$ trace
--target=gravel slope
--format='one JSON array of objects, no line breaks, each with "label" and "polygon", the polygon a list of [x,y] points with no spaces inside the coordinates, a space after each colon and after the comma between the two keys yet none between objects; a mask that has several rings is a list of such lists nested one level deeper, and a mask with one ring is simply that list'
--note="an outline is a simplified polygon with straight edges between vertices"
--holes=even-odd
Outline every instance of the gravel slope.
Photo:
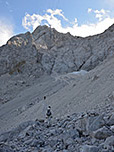
[{"label": "gravel slope", "polygon": [[[33,80],[34,83],[26,87],[22,87],[22,91],[18,90],[17,93],[15,89],[12,85],[12,90],[14,89],[17,95],[10,101],[4,104],[0,105],[0,133],[7,131],[14,127],[18,126],[21,123],[28,120],[33,120],[37,118],[44,118],[46,106],[49,105],[53,106],[52,107],[53,115],[55,117],[59,117],[67,115],[75,112],[79,112],[89,110],[98,106],[102,107],[106,104],[112,104],[113,107],[114,105],[114,57],[111,58],[106,60],[100,65],[93,70],[84,75],[79,75],[69,74],[58,76],[44,76],[41,80],[41,78],[37,80],[38,81]],[[43,98],[46,94],[47,98],[44,102]]]}]

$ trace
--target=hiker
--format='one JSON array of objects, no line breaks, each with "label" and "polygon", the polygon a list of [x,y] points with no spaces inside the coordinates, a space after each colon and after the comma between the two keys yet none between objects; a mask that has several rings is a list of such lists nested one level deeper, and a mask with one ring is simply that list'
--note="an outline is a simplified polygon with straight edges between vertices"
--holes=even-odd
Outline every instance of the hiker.
[{"label": "hiker", "polygon": [[48,106],[46,114],[46,118],[52,118],[51,106]]},{"label": "hiker", "polygon": [[46,96],[44,96],[44,100],[46,100]]},{"label": "hiker", "polygon": [[46,126],[50,127],[51,125],[52,112],[51,111],[51,106],[48,106],[46,114],[46,117],[48,125]]}]

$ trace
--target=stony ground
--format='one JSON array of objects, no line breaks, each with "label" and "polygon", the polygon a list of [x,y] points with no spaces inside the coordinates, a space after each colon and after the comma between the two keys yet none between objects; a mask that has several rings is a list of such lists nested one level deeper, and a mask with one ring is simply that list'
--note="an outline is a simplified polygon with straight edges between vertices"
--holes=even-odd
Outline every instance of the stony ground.
[{"label": "stony ground", "polygon": [[53,119],[53,117],[50,121],[47,119],[43,120],[36,119],[35,121],[31,121],[25,122],[21,124],[16,128],[8,132],[4,133],[0,136],[0,152],[33,152],[114,152],[114,106],[110,105],[106,105],[103,109],[103,106],[102,109],[96,108],[90,111],[79,113],[75,113],[59,119]]}]

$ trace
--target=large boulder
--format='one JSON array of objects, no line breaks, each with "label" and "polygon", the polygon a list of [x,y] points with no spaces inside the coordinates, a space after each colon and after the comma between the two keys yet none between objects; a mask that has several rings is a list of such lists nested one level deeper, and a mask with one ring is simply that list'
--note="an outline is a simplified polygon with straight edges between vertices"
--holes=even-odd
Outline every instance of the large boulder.
[{"label": "large boulder", "polygon": [[[91,121],[89,122],[88,129],[89,132],[94,131],[104,126],[105,124],[105,122],[103,118],[105,116],[101,115],[99,116],[98,116],[93,119],[94,120],[91,124]],[[92,117],[91,116],[91,118],[92,118]]]},{"label": "large boulder", "polygon": [[108,137],[105,141],[104,143],[105,147],[113,146],[114,148],[114,136],[110,136],[112,137]]},{"label": "large boulder", "polygon": [[109,136],[113,135],[112,131],[111,131],[107,128],[105,126],[95,131],[94,132],[94,137],[100,140],[105,139],[108,137],[111,137]]},{"label": "large boulder", "polygon": [[107,124],[111,126],[114,125],[114,112],[110,117],[107,123]]},{"label": "large boulder", "polygon": [[84,145],[82,148],[81,152],[98,152],[99,150],[97,146]]}]

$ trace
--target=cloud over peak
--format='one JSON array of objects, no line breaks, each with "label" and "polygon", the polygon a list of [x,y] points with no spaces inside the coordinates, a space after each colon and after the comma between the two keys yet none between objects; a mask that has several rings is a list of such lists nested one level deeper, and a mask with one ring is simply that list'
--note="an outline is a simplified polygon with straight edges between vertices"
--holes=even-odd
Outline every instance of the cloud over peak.
[{"label": "cloud over peak", "polygon": [[[98,21],[94,23],[90,23],[79,25],[78,22],[77,18],[74,19],[74,22],[70,22],[64,15],[62,10],[58,9],[54,10],[50,9],[47,10],[44,15],[35,14],[31,15],[30,14],[26,14],[23,19],[22,22],[23,27],[28,30],[33,31],[37,26],[42,25],[42,21],[44,25],[52,26],[51,27],[56,29],[59,32],[65,33],[69,32],[73,35],[76,36],[80,36],[85,37],[91,35],[93,35],[101,33],[114,23],[114,18],[111,18],[109,14],[110,14],[110,11],[102,9],[100,10],[94,10],[91,8],[89,8],[88,11],[88,13],[93,13],[93,14],[97,20]],[[69,24],[71,26],[63,27],[62,22],[62,20],[63,20],[67,23],[65,24]],[[62,17],[62,19],[61,19],[58,17]]]},{"label": "cloud over peak", "polygon": [[68,20],[63,14],[62,10],[58,9],[54,10],[48,9],[45,14],[41,16],[42,15],[36,14],[31,15],[29,14],[25,14],[27,15],[23,18],[22,23],[23,27],[28,30],[33,30],[38,26],[42,24],[42,21],[45,21],[45,25],[51,26],[51,27],[56,29],[62,27],[61,23],[61,19],[60,21],[56,16],[57,15],[62,17],[64,19],[62,20],[68,21]]}]

